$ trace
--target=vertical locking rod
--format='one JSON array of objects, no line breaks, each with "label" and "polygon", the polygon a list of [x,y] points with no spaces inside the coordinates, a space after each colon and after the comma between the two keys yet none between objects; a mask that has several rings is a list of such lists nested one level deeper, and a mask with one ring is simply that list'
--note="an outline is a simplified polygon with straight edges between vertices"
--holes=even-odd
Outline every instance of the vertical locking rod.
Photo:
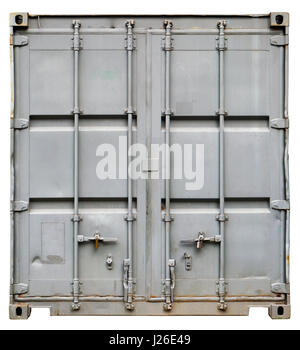
[{"label": "vertical locking rod", "polygon": [[224,311],[226,310],[227,306],[225,302],[225,296],[226,292],[225,287],[225,222],[226,218],[224,210],[224,128],[225,106],[225,96],[224,73],[224,51],[226,47],[225,31],[226,21],[222,20],[218,22],[219,36],[217,40],[217,46],[219,54],[219,108],[217,113],[219,116],[219,198],[220,196],[219,202],[220,210],[219,214],[217,218],[219,222],[220,245],[219,264],[219,271],[218,292],[219,298],[218,309]]},{"label": "vertical locking rod", "polygon": [[170,102],[170,62],[172,46],[172,40],[171,36],[172,22],[166,20],[164,23],[165,29],[164,47],[165,57],[165,171],[165,214],[164,218],[165,224],[165,299],[164,310],[171,310],[173,299],[173,292],[175,280],[173,280],[175,275],[174,269],[175,267],[175,261],[170,258],[170,226],[171,222],[170,207],[170,166],[171,168],[170,159],[170,119],[171,115]]},{"label": "vertical locking rod", "polygon": [[79,71],[79,61],[80,39],[79,32],[80,22],[76,20],[73,22],[74,34],[73,40],[74,60],[74,108],[73,112],[74,118],[74,171],[73,175],[74,179],[74,205],[73,228],[73,300],[72,309],[77,311],[80,307],[79,300],[80,286],[79,277],[78,244],[78,238],[77,240],[78,232],[79,218],[78,205],[78,190],[79,184],[78,177],[79,171],[78,158],[79,146],[78,142],[79,136]]},{"label": "vertical locking rod", "polygon": [[134,219],[133,216],[132,197],[133,199],[132,190],[132,186],[131,171],[130,167],[131,161],[130,148],[132,144],[132,118],[133,120],[132,93],[133,88],[132,85],[133,72],[132,65],[132,59],[134,47],[134,35],[133,33],[134,23],[133,19],[126,22],[127,32],[126,44],[127,56],[127,110],[128,123],[127,146],[127,160],[128,165],[127,174],[127,184],[128,206],[128,213],[126,217],[127,223],[127,254],[126,265],[124,261],[124,279],[125,277],[124,285],[126,289],[124,295],[127,310],[133,310],[134,308],[133,302],[134,298],[133,263],[133,223]]}]

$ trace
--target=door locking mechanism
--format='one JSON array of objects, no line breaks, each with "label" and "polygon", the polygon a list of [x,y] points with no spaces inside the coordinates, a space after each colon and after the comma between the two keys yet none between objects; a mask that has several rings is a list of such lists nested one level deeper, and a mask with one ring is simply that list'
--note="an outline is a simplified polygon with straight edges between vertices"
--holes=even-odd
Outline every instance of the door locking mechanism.
[{"label": "door locking mechanism", "polygon": [[172,308],[172,304],[174,300],[174,293],[176,278],[175,273],[175,269],[176,263],[175,259],[169,259],[168,263],[169,271],[170,273],[169,278],[166,278],[165,283],[165,297],[166,299],[163,307],[165,311],[170,311]]},{"label": "door locking mechanism", "polygon": [[221,236],[219,235],[212,236],[207,238],[205,232],[199,232],[197,237],[195,239],[185,240],[183,240],[179,241],[183,244],[195,244],[197,249],[203,248],[205,242],[206,243],[219,243],[221,240]]},{"label": "door locking mechanism", "polygon": [[97,230],[93,236],[89,236],[79,235],[77,237],[79,243],[93,241],[95,242],[95,246],[96,250],[99,246],[99,243],[115,243],[119,240],[117,238],[109,237],[103,237]]},{"label": "door locking mechanism", "polygon": [[186,252],[184,252],[185,265],[185,269],[186,271],[190,271],[192,268],[192,256]]},{"label": "door locking mechanism", "polygon": [[105,260],[107,269],[110,270],[113,268],[113,259],[111,254],[107,255],[107,256]]}]

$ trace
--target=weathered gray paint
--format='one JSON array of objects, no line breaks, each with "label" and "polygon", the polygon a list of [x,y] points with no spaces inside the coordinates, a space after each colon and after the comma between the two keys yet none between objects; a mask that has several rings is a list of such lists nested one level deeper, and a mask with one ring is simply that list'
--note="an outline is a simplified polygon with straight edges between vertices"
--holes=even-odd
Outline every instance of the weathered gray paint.
[{"label": "weathered gray paint", "polygon": [[[17,318],[29,317],[30,307],[42,305],[51,307],[51,314],[141,315],[146,314],[173,315],[192,314],[243,315],[248,313],[249,305],[268,306],[271,317],[280,318],[289,317],[289,206],[288,165],[288,129],[282,129],[288,122],[288,42],[288,15],[283,12],[283,25],[276,23],[276,14],[251,16],[30,16],[23,13],[23,23],[17,25],[16,14],[11,15],[12,119],[12,161],[11,278],[10,317]],[[119,136],[128,134],[130,143],[155,143],[204,144],[205,154],[204,187],[198,191],[186,191],[183,180],[136,180],[99,180],[96,176],[96,148],[101,142],[117,145]],[[77,224],[79,234],[90,236],[98,230],[105,237],[114,237],[118,242],[95,248],[93,243],[80,243],[78,247],[78,271],[74,259],[77,255]],[[209,236],[218,235],[220,228],[221,243],[205,243],[202,249],[182,244],[182,240],[194,239],[201,230]],[[134,310],[130,310],[131,299],[124,295],[124,259],[130,262],[126,281],[134,283]],[[169,260],[176,259],[174,296],[163,293],[163,281],[171,282]],[[125,40],[128,36],[128,20],[134,20],[135,49],[126,49]],[[74,139],[78,117],[78,211],[82,221],[70,221],[77,215],[76,146]],[[163,49],[162,39],[166,36],[165,21],[171,22],[172,51]],[[73,50],[74,20],[79,21],[82,50]],[[222,40],[218,22],[225,20],[226,50],[218,50],[216,39]],[[79,307],[71,307],[77,296],[73,283],[78,276],[80,282]],[[192,256],[192,269],[186,271],[184,255],[185,251]],[[113,258],[113,269],[107,269],[106,258],[111,254]],[[216,217],[225,214],[229,217],[228,221],[217,221]],[[78,100],[76,72],[76,51],[78,55]],[[283,306],[283,315],[278,314],[277,304]],[[225,295],[219,289],[224,277]],[[217,308],[219,302],[226,302],[226,307]],[[19,306],[23,315],[15,313]]]}]

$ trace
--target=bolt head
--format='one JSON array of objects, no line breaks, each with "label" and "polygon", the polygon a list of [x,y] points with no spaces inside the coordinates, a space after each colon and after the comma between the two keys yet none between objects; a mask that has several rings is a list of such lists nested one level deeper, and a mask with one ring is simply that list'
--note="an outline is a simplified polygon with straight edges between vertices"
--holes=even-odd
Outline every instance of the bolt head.
[{"label": "bolt head", "polygon": [[75,311],[79,310],[80,308],[80,304],[78,303],[73,303],[72,306],[72,310]]},{"label": "bolt head", "polygon": [[164,303],[163,307],[165,311],[169,311],[172,310],[172,304],[170,303]]},{"label": "bolt head", "polygon": [[228,306],[227,305],[226,303],[222,302],[217,304],[217,309],[221,311],[226,311]]},{"label": "bolt head", "polygon": [[135,307],[133,303],[126,303],[126,305],[125,306],[128,311],[132,311],[136,308]]}]

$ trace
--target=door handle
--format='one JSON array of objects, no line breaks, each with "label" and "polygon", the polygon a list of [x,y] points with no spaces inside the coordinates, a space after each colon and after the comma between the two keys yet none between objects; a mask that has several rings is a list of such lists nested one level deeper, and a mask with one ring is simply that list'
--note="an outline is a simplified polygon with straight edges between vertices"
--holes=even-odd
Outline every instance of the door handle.
[{"label": "door handle", "polygon": [[218,235],[213,236],[209,237],[206,237],[206,233],[204,232],[199,232],[197,237],[193,239],[183,240],[179,241],[183,244],[195,244],[197,249],[199,249],[203,247],[204,243],[219,243],[221,239],[222,238]]},{"label": "door handle", "polygon": [[97,231],[93,236],[78,235],[78,241],[79,243],[93,241],[95,242],[95,248],[98,249],[100,243],[115,243],[119,240],[117,238],[111,237],[106,237],[102,236],[100,232]]}]

